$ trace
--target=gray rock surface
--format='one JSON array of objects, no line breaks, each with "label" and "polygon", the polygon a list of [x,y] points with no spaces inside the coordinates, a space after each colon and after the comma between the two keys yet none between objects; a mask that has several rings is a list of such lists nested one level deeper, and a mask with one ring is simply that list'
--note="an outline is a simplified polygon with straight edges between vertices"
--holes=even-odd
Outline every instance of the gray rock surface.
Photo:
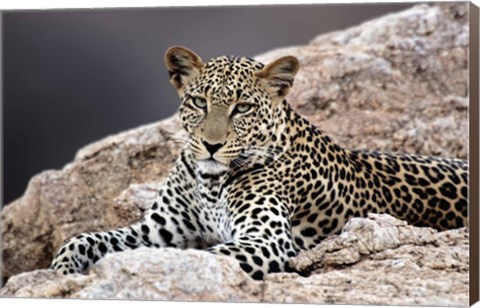
[{"label": "gray rock surface", "polygon": [[11,297],[56,297],[96,299],[187,300],[197,301],[250,302],[362,304],[452,306],[464,306],[468,304],[468,265],[469,261],[468,234],[465,228],[437,233],[434,229],[413,227],[388,215],[371,214],[369,218],[355,218],[350,220],[340,235],[330,237],[312,250],[303,252],[291,260],[291,265],[310,277],[284,273],[269,274],[264,281],[255,281],[245,274],[234,259],[216,256],[205,251],[189,250],[141,248],[137,250],[107,255],[85,275],[77,274],[64,276],[48,270],[38,270],[13,276],[0,292],[0,296]]},{"label": "gray rock surface", "polygon": [[307,278],[299,277],[285,279],[280,275],[270,275],[271,288],[263,294],[273,293],[271,297],[263,299],[268,300],[301,302],[313,297],[319,303],[401,305],[463,306],[468,305],[469,279],[469,256],[468,233],[465,228],[437,233],[434,229],[413,227],[388,215],[370,214],[369,219],[353,218],[344,227],[340,235],[329,237],[312,250],[303,252],[291,260],[291,265],[299,271],[311,275]]},{"label": "gray rock surface", "polygon": [[96,299],[122,299],[204,301],[227,301],[232,302],[257,300],[261,291],[260,284],[255,282],[243,272],[236,261],[226,257],[216,257],[207,252],[198,250],[189,250],[183,251],[170,248],[159,249],[147,248],[142,248],[132,251],[108,255],[86,275],[77,274],[66,276],[47,270],[39,270],[18,275],[9,280],[8,284],[0,292],[0,296],[11,295],[22,297],[58,297]]},{"label": "gray rock surface", "polygon": [[[275,50],[256,57],[265,62],[286,54],[297,56],[302,66],[288,99],[294,109],[325,131],[343,147],[468,158],[468,26],[467,3],[447,3],[439,5],[419,5],[405,11],[379,18],[349,29],[319,36],[308,44]],[[13,276],[19,273],[46,268],[63,241],[80,232],[103,230],[127,225],[140,218],[176,158],[185,135],[177,118],[173,117],[103,139],[80,150],[73,161],[62,169],[45,171],[32,178],[24,195],[4,208],[1,213],[2,255],[2,278],[14,276],[0,294],[7,296],[27,295],[64,297],[81,296],[88,297],[93,284],[108,277],[121,281],[123,273],[101,273],[102,264],[86,276],[61,277],[43,270]],[[381,303],[423,303],[452,305],[466,302],[468,275],[468,256],[455,258],[450,252],[464,249],[468,239],[466,231],[458,230],[438,236],[431,230],[420,233],[432,232],[434,238],[447,237],[453,243],[448,250],[434,254],[435,245],[411,239],[410,244],[397,237],[399,245],[380,251],[375,248],[384,242],[361,248],[352,244],[334,255],[315,250],[317,254],[310,265],[292,260],[302,271],[311,272],[312,276],[307,278],[286,274],[272,275],[263,283],[261,295],[254,295],[256,300],[290,302]],[[405,264],[402,269],[409,273],[405,281],[419,288],[401,289],[388,279],[401,281],[394,264]],[[118,268],[141,266],[127,263],[128,253],[109,257],[108,262],[118,262]],[[421,259],[404,259],[410,255],[401,248],[413,246],[425,249]],[[136,296],[128,290],[113,289],[109,296]],[[391,276],[371,273],[375,268],[391,271]],[[142,293],[136,295],[163,298],[159,290],[150,294]],[[240,280],[222,283],[236,289]],[[434,259],[444,257],[449,260],[437,266]],[[184,258],[197,257],[195,252],[183,252]],[[325,244],[341,241],[335,237],[327,240]],[[201,294],[190,295],[192,299],[204,299]],[[457,235],[465,241],[460,245]],[[216,258],[202,254],[201,258]],[[161,254],[174,253],[161,250]],[[436,258],[427,259],[429,253]]]}]

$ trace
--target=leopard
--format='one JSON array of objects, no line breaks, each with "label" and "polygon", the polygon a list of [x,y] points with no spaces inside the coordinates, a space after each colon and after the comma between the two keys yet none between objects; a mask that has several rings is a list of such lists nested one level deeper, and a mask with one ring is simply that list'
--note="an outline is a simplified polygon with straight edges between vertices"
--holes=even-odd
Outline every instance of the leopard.
[{"label": "leopard", "polygon": [[53,259],[50,269],[66,274],[86,272],[107,254],[144,247],[171,247],[181,249],[199,249],[235,259],[243,271],[254,280],[263,280],[268,273],[296,272],[288,261],[302,251],[313,248],[331,235],[339,233],[348,220],[354,217],[365,217],[370,213],[388,214],[414,225],[442,230],[464,227],[468,225],[468,161],[456,158],[347,149],[337,144],[325,133],[292,109],[286,98],[293,85],[295,77],[300,68],[300,62],[295,56],[282,56],[266,65],[249,57],[231,56],[218,56],[204,62],[199,55],[184,46],[172,46],[165,52],[164,59],[170,81],[180,97],[179,116],[188,137],[175,163],[149,207],[138,222],[114,230],[84,232],[65,241]]}]

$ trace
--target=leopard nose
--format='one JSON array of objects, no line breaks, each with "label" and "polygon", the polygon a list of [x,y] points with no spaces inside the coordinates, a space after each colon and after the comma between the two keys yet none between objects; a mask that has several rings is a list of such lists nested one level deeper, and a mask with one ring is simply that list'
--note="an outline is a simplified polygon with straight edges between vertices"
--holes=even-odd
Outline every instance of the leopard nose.
[{"label": "leopard nose", "polygon": [[215,144],[209,144],[208,142],[204,141],[202,141],[202,142],[206,148],[209,153],[213,156],[215,152],[217,152],[224,144],[219,143]]}]

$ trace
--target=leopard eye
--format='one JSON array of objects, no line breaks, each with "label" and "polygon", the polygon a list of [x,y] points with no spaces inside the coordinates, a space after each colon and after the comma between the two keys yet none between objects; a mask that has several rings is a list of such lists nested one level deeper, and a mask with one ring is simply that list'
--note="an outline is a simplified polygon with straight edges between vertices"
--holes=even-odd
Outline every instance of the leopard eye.
[{"label": "leopard eye", "polygon": [[202,109],[206,109],[207,105],[207,101],[203,98],[199,97],[192,97],[193,104],[198,108]]},{"label": "leopard eye", "polygon": [[241,104],[237,104],[234,110],[234,113],[245,113],[251,110],[253,105],[245,103],[239,103]]}]

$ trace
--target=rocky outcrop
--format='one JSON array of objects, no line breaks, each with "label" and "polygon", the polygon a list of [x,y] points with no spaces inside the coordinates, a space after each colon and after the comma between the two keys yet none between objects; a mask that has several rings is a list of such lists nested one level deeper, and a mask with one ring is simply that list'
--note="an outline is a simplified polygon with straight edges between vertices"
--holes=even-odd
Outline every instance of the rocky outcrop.
[{"label": "rocky outcrop", "polygon": [[213,255],[205,251],[143,248],[133,251],[111,254],[104,258],[86,275],[77,274],[66,276],[47,270],[39,270],[14,276],[0,292],[0,296],[88,298],[105,299],[178,300],[246,302],[314,303],[404,305],[463,306],[468,304],[468,264],[469,260],[468,235],[465,228],[437,233],[434,229],[413,227],[388,215],[371,214],[368,219],[356,218],[349,221],[340,235],[330,237],[312,250],[304,252],[290,261],[292,266],[310,277],[302,277],[297,274],[269,274],[264,281],[254,281],[244,273],[234,259]]},{"label": "rocky outcrop", "polygon": [[215,257],[210,253],[198,250],[189,250],[183,251],[170,248],[159,249],[149,248],[141,248],[134,251],[108,255],[86,275],[76,274],[67,276],[46,270],[40,270],[15,276],[10,279],[0,295],[10,295],[22,297],[57,297],[99,299],[122,299],[167,300],[216,301],[256,301],[261,291],[260,284],[255,282],[243,272],[236,261],[226,257]]},{"label": "rocky outcrop", "polygon": [[[350,29],[319,36],[307,45],[278,49],[256,57],[265,62],[286,54],[297,56],[302,66],[288,99],[294,109],[325,131],[343,147],[427,154],[466,158],[468,154],[468,29],[467,3],[447,3],[439,5],[419,5],[405,11],[379,18]],[[65,239],[81,232],[103,230],[126,225],[138,219],[149,205],[164,177],[174,162],[186,136],[177,118],[174,117],[112,136],[81,149],[73,161],[61,170],[46,171],[32,178],[24,195],[4,208],[1,213],[3,250],[2,276],[6,278],[23,272],[46,268],[58,248]],[[434,254],[435,245],[430,242],[408,242],[398,239],[400,246],[381,250],[365,246],[344,246],[335,236],[315,250],[311,265],[301,261],[303,254],[293,261],[298,268],[312,275],[308,278],[284,274],[270,275],[262,285],[262,291],[249,297],[238,296],[239,300],[295,302],[309,302],[360,303],[393,303],[393,293],[398,304],[417,303],[446,305],[466,302],[468,275],[468,257],[454,258],[445,251]],[[256,290],[256,285],[243,277],[234,265],[202,252],[162,250],[146,252],[142,250],[110,256],[97,267],[86,276],[78,275],[65,277],[43,270],[12,277],[1,293],[5,296],[37,296],[76,297],[101,296],[102,291],[91,286],[129,280],[127,268],[134,268],[139,271],[132,282],[116,288],[112,285],[111,298],[131,298],[135,296],[162,299],[161,289],[168,285],[163,274],[169,268],[185,268],[187,259],[218,264],[226,262],[229,271],[220,270],[221,286],[241,293],[245,284]],[[156,263],[158,276],[149,291],[125,289],[134,287],[150,269],[141,268],[143,263],[148,264],[148,256],[157,259],[171,258],[173,263]],[[462,250],[468,236],[464,229],[441,234],[416,228],[416,232],[431,232],[430,238],[451,237],[451,251]],[[409,253],[401,248],[413,246],[424,249],[425,258],[409,259]],[[343,248],[335,256],[325,252],[332,240]],[[447,261],[438,267],[427,258],[427,250],[437,258],[445,257]],[[190,291],[177,298],[205,300],[211,299]],[[211,300],[230,300],[220,294],[212,294]],[[384,269],[388,274],[369,274],[376,269]],[[201,273],[192,268],[192,275],[203,277]],[[107,271],[115,263],[119,271]],[[409,282],[405,285],[394,284],[402,279]],[[428,275],[419,270],[430,271],[437,274]],[[401,271],[405,271],[405,279],[398,276]],[[196,287],[207,292],[203,284]],[[448,279],[458,284],[449,286]],[[345,263],[340,266],[335,257]],[[457,236],[465,241],[460,245]],[[141,255],[146,257],[136,264]]]},{"label": "rocky outcrop", "polygon": [[340,235],[330,237],[310,251],[303,252],[291,260],[291,265],[299,271],[311,275],[307,278],[272,275],[268,278],[271,283],[268,290],[273,293],[270,299],[283,302],[287,299],[294,302],[302,302],[314,297],[316,303],[358,304],[402,305],[462,306],[468,304],[469,277],[469,248],[468,233],[465,228],[438,233],[430,228],[419,228],[411,226],[388,215],[370,214],[369,219],[353,218],[344,227]]}]

